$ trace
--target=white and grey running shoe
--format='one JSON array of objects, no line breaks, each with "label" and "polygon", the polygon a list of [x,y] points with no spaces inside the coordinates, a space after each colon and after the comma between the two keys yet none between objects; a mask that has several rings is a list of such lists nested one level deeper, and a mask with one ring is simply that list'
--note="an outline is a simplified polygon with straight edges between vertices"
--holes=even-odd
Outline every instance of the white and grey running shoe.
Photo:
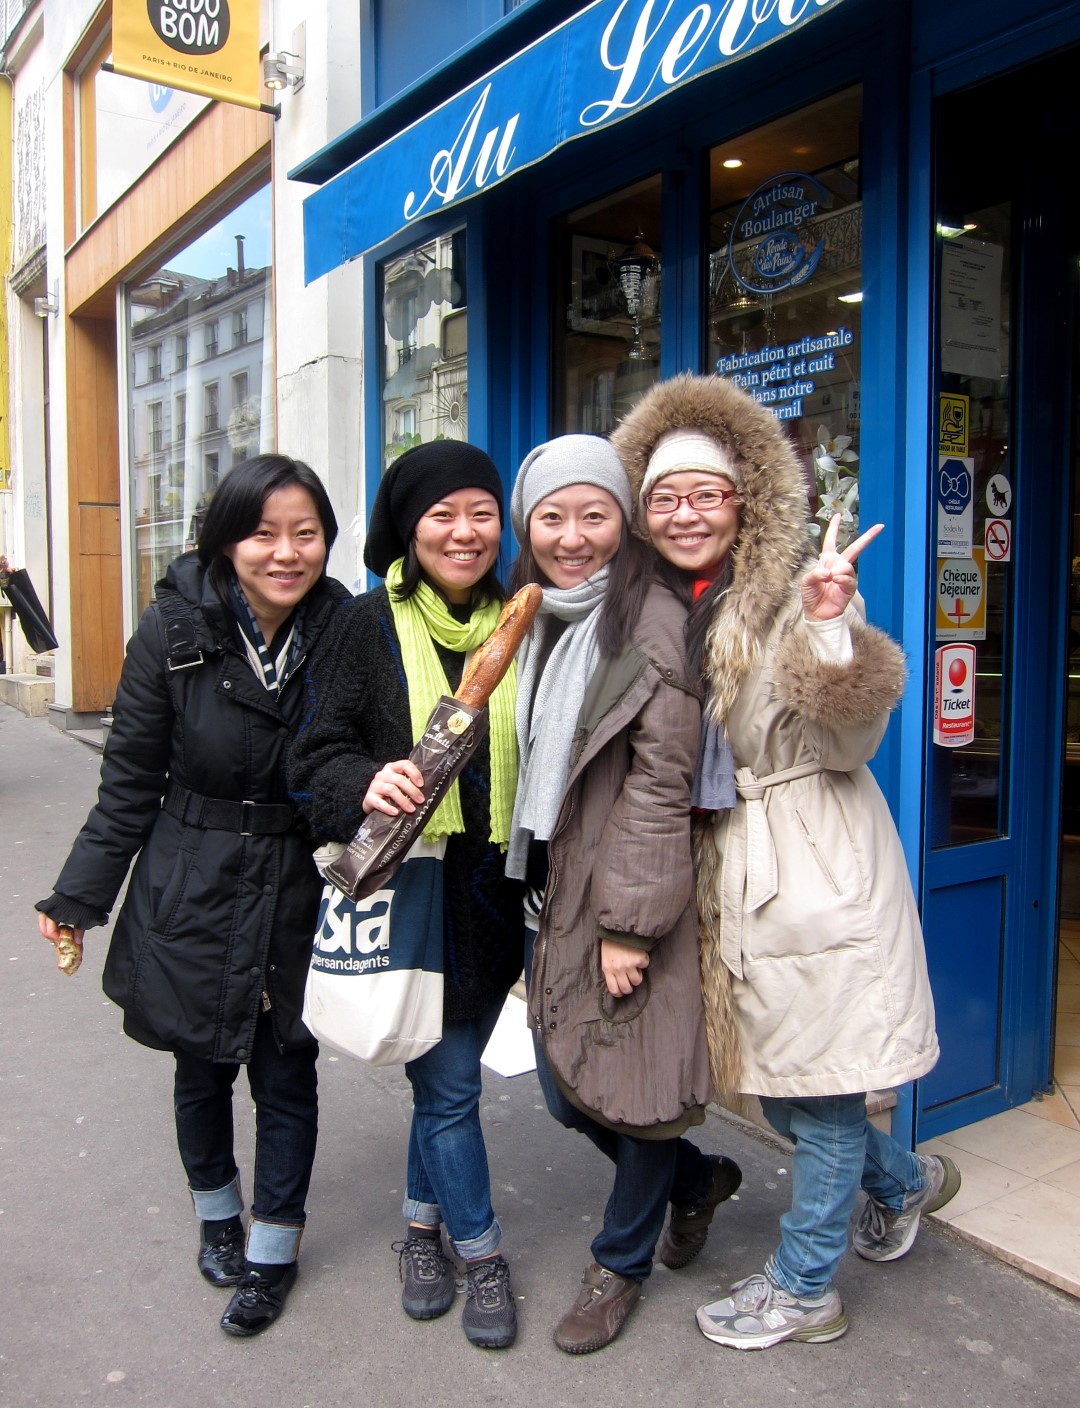
[{"label": "white and grey running shoe", "polygon": [[703,1334],[712,1342],[739,1349],[765,1349],[785,1340],[815,1343],[837,1339],[847,1331],[848,1323],[839,1294],[831,1286],[816,1296],[797,1297],[780,1288],[764,1273],[758,1273],[732,1285],[732,1295],[697,1310],[697,1323]]},{"label": "white and grey running shoe", "polygon": [[961,1185],[961,1175],[955,1164],[945,1156],[917,1155],[924,1177],[923,1186],[907,1194],[900,1212],[893,1211],[869,1196],[858,1218],[853,1237],[854,1250],[865,1259],[882,1263],[898,1259],[910,1250],[918,1231],[921,1215],[937,1211],[954,1197]]}]

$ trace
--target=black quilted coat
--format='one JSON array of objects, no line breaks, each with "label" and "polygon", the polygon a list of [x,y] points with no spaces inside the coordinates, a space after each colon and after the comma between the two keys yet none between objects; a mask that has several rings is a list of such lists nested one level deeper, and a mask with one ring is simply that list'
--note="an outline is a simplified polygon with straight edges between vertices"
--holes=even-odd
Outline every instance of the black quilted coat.
[{"label": "black quilted coat", "polygon": [[[257,679],[244,653],[232,615],[211,587],[194,553],[176,559],[157,589],[157,601],[177,592],[189,606],[203,663],[171,671],[166,664],[165,624],[159,604],[147,608],[130,642],[114,705],[114,721],[104,753],[99,796],[56,883],[56,895],[41,907],[62,923],[64,896],[98,912],[103,923],[134,858],[138,856],[107,954],[103,982],[106,994],[124,1010],[126,1032],[144,1044],[220,1061],[245,1062],[250,1056],[259,1008],[268,1003],[278,1045],[287,1050],[313,1041],[299,1017],[322,883],[311,859],[312,844],[299,821],[273,834],[250,834],[192,824],[163,809],[163,796],[180,788],[227,802],[286,804],[285,752],[302,707],[302,668],[295,671],[276,698]],[[309,650],[348,591],[333,579],[323,578],[308,595],[303,642]]]}]

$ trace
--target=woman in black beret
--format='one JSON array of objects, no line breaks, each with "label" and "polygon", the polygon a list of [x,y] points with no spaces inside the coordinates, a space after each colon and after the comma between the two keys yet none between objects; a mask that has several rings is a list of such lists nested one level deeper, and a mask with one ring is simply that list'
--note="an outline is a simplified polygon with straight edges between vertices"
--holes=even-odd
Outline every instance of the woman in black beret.
[{"label": "woman in black beret", "polygon": [[[421,774],[408,758],[437,700],[458,687],[466,655],[492,632],[504,594],[495,576],[504,495],[496,466],[484,452],[466,443],[441,441],[410,449],[386,471],[372,509],[363,560],[386,584],[354,600],[340,612],[308,669],[309,714],[295,741],[289,772],[291,793],[322,841],[349,841],[370,812],[411,812],[423,799]],[[415,1320],[446,1314],[455,1298],[455,1271],[441,1243],[444,1226],[453,1252],[466,1263],[468,1284],[462,1324],[469,1341],[483,1348],[507,1348],[516,1336],[516,1316],[507,1263],[500,1253],[501,1229],[492,1207],[487,1157],[480,1121],[481,1057],[509,989],[522,970],[523,887],[503,875],[516,781],[515,675],[512,669],[491,697],[489,734],[427,824],[418,847],[443,858],[444,1032],[437,1046],[405,1066],[414,1097],[403,1213],[409,1224],[399,1250],[403,1309]]]}]

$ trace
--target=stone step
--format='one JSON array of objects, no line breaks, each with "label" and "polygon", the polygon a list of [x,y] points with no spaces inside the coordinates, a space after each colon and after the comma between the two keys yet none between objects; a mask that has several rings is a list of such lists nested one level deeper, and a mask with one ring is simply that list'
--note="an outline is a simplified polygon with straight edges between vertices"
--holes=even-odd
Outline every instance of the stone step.
[{"label": "stone step", "polygon": [[45,716],[54,698],[54,680],[37,675],[22,673],[0,674],[0,701],[10,705],[26,715],[38,717]]}]

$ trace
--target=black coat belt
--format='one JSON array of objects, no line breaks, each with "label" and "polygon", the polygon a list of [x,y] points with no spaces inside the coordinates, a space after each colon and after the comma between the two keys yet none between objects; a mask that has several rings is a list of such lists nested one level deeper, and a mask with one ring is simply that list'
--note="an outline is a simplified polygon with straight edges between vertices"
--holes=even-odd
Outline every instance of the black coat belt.
[{"label": "black coat belt", "polygon": [[163,810],[188,825],[200,828],[228,831],[245,835],[284,834],[293,829],[295,814],[292,805],[280,803],[259,803],[247,800],[239,801],[207,797],[170,781],[163,802]]}]

